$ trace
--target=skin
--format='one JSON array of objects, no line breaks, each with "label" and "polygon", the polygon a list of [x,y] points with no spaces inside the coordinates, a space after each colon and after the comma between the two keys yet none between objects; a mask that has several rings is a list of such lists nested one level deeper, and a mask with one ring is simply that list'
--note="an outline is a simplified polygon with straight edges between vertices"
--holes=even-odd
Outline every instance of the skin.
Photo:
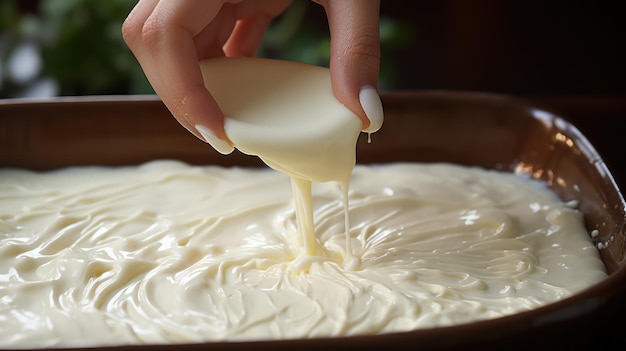
[{"label": "skin", "polygon": [[[193,125],[200,124],[210,128],[218,138],[228,141],[224,128],[224,116],[211,94],[204,85],[198,61],[214,57],[227,56],[254,56],[270,23],[290,5],[290,0],[139,0],[123,24],[122,29],[123,38],[137,59],[151,85],[178,122],[198,138],[203,139]],[[315,2],[323,6],[327,14],[331,43],[330,71],[333,90],[335,97],[362,119],[364,130],[370,125],[359,101],[359,91],[364,86],[377,87],[380,57],[379,38],[379,16],[380,0],[321,0]]]}]

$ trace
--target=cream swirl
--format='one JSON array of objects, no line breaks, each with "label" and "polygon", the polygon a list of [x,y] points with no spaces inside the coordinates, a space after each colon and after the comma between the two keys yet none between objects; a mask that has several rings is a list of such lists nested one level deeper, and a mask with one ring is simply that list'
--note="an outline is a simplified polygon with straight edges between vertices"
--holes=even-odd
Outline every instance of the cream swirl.
[{"label": "cream swirl", "polygon": [[361,261],[358,268],[345,263],[346,241],[341,188],[335,183],[315,183],[312,187],[315,235],[320,251],[315,255],[301,256],[289,176],[266,169],[203,167],[162,160],[135,167],[112,168],[86,167],[43,173],[11,169],[0,170],[0,335],[2,346],[38,346],[98,345],[219,340],[277,339],[381,333],[457,324],[512,314],[562,299],[607,277],[603,264],[583,225],[582,213],[562,202],[541,183],[520,176],[445,164],[395,164],[372,166],[357,165],[350,181],[350,241],[352,253]]}]

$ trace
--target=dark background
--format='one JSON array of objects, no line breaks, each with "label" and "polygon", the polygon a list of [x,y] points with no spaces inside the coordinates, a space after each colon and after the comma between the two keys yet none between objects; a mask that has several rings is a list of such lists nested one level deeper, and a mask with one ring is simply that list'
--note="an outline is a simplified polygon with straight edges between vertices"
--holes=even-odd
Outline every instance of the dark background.
[{"label": "dark background", "polygon": [[[460,0],[416,1],[382,0],[381,5],[381,18],[394,20],[397,26],[406,26],[411,29],[401,45],[383,44],[383,62],[397,67],[393,82],[387,88],[400,89],[445,89],[478,90],[530,96],[597,95],[626,93],[626,31],[624,13],[619,2],[605,1]],[[322,25],[326,24],[323,11],[311,7],[311,18]]]},{"label": "dark background", "polygon": [[406,47],[396,59],[399,66],[407,68],[396,87],[402,89],[447,89],[480,90],[535,96],[618,94],[626,94],[626,42],[624,18],[619,2],[601,1],[502,1],[493,0],[473,1],[410,1],[412,9],[408,10],[398,1],[383,1],[382,10],[387,16],[412,23],[417,35],[412,45]]},{"label": "dark background", "polygon": [[[619,1],[455,0],[421,1],[381,0],[381,23],[382,51],[381,88],[386,90],[403,89],[440,89],[477,90],[527,96],[626,95],[626,27]],[[19,32],[12,41],[34,41],[39,43],[47,63],[44,73],[57,78],[61,84],[60,95],[132,93],[146,91],[120,83],[102,86],[100,91],[84,87],[79,83],[60,76],[61,66],[51,67],[54,56],[49,51],[61,51],[65,60],[78,63],[72,67],[86,75],[107,68],[114,72],[122,70],[92,63],[88,68],[82,65],[98,47],[108,46],[107,51],[127,51],[117,30],[135,2],[130,0],[2,0],[4,5],[14,3],[17,12],[0,24],[0,30]],[[294,7],[302,8],[303,14],[294,15],[301,20],[290,26],[276,26],[270,30],[266,44],[259,54],[325,64],[327,60],[327,22],[322,7],[307,0],[294,0]],[[23,23],[28,14],[38,26],[27,31]],[[99,61],[112,61],[120,57],[101,55]],[[123,52],[129,65],[136,65],[129,52]],[[0,46],[0,58],[11,50],[6,44],[4,50]],[[14,89],[13,95],[18,95],[20,89]],[[0,8],[7,15],[10,10]]]}]

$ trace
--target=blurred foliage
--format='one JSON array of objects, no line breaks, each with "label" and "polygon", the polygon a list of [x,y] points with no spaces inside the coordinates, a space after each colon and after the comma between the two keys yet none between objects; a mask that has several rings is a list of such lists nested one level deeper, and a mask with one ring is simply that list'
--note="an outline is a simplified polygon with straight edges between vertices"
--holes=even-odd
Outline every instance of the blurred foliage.
[{"label": "blurred foliage", "polygon": [[[122,39],[121,24],[136,2],[125,0],[41,0],[33,13],[20,11],[18,0],[1,0],[0,5],[0,97],[15,97],[42,94],[42,90],[34,89],[43,82],[48,82],[48,88],[43,94],[60,95],[153,94],[152,90],[136,60]],[[319,6],[308,0],[296,0],[289,9],[269,27],[257,56],[285,59],[327,66],[329,58],[329,44],[328,31],[306,22],[309,6]],[[382,58],[380,79],[381,87],[392,86],[396,73],[391,62],[386,61],[396,49],[412,41],[412,27],[383,17],[380,25]],[[15,74],[15,67],[20,68],[21,74]],[[25,59],[29,53],[35,58]]]},{"label": "blurred foliage", "polygon": [[[80,95],[142,93],[153,93],[138,64],[123,41],[120,30],[122,22],[135,3],[127,0],[41,0],[36,13],[28,13],[22,14],[17,11],[17,0],[3,0],[1,11],[4,19],[0,21],[0,29],[4,34],[4,50],[0,51],[0,63],[4,62],[5,75],[1,75],[7,89],[0,88],[1,95],[19,95],[27,90],[28,86],[44,79],[53,79],[57,88],[56,95]],[[28,81],[16,82],[8,71],[12,57],[24,43],[33,43],[41,60],[41,66],[36,77]]]}]

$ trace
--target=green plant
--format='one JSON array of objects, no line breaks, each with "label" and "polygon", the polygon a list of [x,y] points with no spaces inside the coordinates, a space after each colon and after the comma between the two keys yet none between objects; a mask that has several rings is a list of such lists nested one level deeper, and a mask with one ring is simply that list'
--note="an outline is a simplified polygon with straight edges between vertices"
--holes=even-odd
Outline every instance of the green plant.
[{"label": "green plant", "polygon": [[[123,40],[121,34],[121,24],[136,2],[125,0],[39,0],[36,13],[19,13],[17,0],[1,0],[0,5],[0,97],[20,96],[31,86],[46,79],[55,83],[57,95],[153,94],[152,89],[139,65]],[[290,8],[269,27],[257,56],[291,60],[326,66],[329,59],[329,43],[328,33],[307,21],[307,14],[311,6],[318,6],[307,0],[295,0]],[[394,50],[410,42],[412,35],[412,27],[383,17],[381,21],[381,47],[382,53],[380,87],[392,87],[396,72],[393,62]],[[40,64],[33,78],[25,81],[17,81],[7,72],[9,63],[18,49],[26,44],[30,45]]]},{"label": "green plant", "polygon": [[60,95],[114,94],[125,93],[153,93],[140,68],[122,38],[120,30],[123,21],[134,5],[130,0],[108,0],[104,1],[84,0],[54,0],[52,1],[42,1],[40,7],[41,31],[50,34],[42,39],[41,54],[45,64],[43,74],[53,77],[60,82]]}]

